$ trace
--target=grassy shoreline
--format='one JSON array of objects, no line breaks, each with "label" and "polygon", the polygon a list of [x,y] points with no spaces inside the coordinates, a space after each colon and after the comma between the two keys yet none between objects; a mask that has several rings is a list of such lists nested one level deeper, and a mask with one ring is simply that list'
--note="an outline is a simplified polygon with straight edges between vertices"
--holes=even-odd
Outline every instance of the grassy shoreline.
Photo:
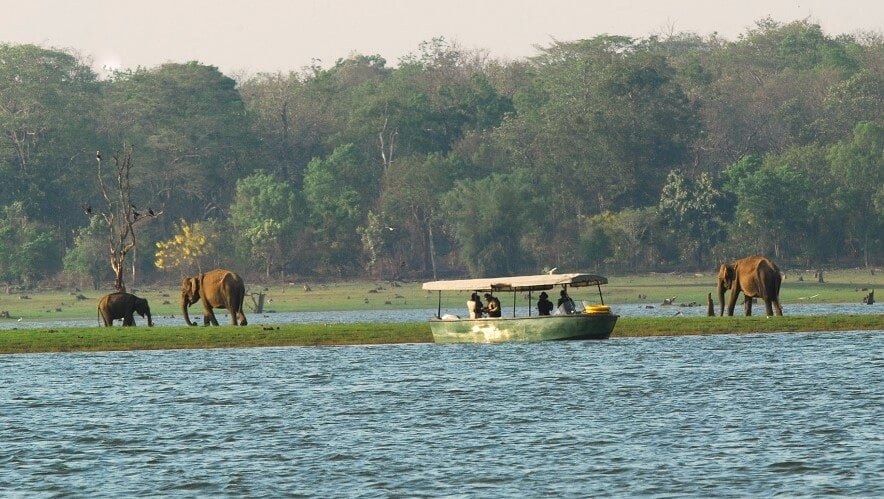
[{"label": "grassy shoreline", "polygon": [[[353,324],[296,324],[264,325],[241,327],[197,327],[75,328],[32,329],[0,331],[0,354],[66,352],[121,351],[138,350],[234,348],[294,346],[329,346],[418,343],[432,343],[432,337],[427,323],[387,323],[379,324],[357,323]],[[834,316],[736,317],[620,318],[612,338],[721,334],[742,334],[829,331],[884,330],[884,315],[838,315]]]},{"label": "grassy shoreline", "polygon": [[[403,309],[437,309],[439,294],[422,290],[420,282],[362,281],[320,282],[299,281],[291,284],[265,286],[247,282],[247,292],[266,294],[265,311],[298,312]],[[608,276],[610,284],[602,287],[606,304],[641,304],[658,307],[665,299],[675,298],[675,304],[695,302],[705,306],[707,293],[715,295],[716,277],[710,273],[660,273],[622,276]],[[884,272],[871,273],[861,269],[826,271],[824,283],[819,283],[808,273],[787,272],[780,298],[787,316],[791,304],[860,303],[869,290],[884,288]],[[0,321],[15,321],[19,318],[29,321],[46,321],[80,319],[97,319],[97,305],[99,298],[112,290],[21,291],[11,294],[0,294],[0,312],[9,312],[9,318]],[[148,299],[155,317],[181,316],[178,288],[153,286],[143,288],[136,285],[130,292]],[[442,308],[460,313],[469,297],[469,292],[442,293]],[[591,287],[571,289],[573,299],[594,303],[598,301],[597,289]],[[505,306],[512,306],[512,294],[506,293],[500,296]],[[191,316],[201,315],[201,306],[197,304],[190,308]],[[251,300],[247,299],[246,315],[251,315]],[[527,304],[527,295],[518,299],[519,305]],[[884,297],[879,290],[879,301],[884,301]],[[309,285],[309,293],[303,286]]]}]

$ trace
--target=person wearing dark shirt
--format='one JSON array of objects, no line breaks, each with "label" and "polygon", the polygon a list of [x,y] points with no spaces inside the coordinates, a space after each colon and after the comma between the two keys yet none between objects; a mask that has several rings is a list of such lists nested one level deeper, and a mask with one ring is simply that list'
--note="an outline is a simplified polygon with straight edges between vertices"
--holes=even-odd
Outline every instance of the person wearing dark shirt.
[{"label": "person wearing dark shirt", "polygon": [[553,304],[548,298],[548,294],[545,292],[541,292],[537,305],[539,315],[550,315],[553,308]]},{"label": "person wearing dark shirt", "polygon": [[483,309],[483,312],[487,313],[488,317],[501,317],[501,310],[500,301],[490,293],[485,293],[486,305]]}]

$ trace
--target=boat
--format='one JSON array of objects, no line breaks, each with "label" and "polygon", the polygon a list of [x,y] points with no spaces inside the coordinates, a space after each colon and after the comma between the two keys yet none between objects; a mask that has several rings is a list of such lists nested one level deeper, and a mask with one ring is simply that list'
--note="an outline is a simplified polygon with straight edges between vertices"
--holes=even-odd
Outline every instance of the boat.
[{"label": "boat", "polygon": [[[605,339],[609,338],[619,316],[612,313],[609,306],[605,306],[600,285],[609,283],[606,277],[591,274],[572,273],[568,274],[548,274],[472,279],[431,281],[423,284],[422,289],[429,291],[439,291],[438,313],[430,322],[434,343],[489,343],[527,341]],[[471,319],[442,313],[442,291],[462,291],[500,293],[513,292],[513,317],[479,318]],[[586,305],[576,313],[563,313],[560,309],[553,315],[531,316],[532,292],[562,287],[565,291],[569,287],[579,287],[594,286],[598,288],[600,305]],[[517,294],[528,292],[528,316],[516,317],[516,306]]]}]

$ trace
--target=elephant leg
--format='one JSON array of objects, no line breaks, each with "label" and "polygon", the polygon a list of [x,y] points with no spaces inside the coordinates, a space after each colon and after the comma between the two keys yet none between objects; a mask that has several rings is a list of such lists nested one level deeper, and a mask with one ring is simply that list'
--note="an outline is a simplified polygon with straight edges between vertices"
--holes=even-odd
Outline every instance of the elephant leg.
[{"label": "elephant leg", "polygon": [[230,318],[231,325],[236,326],[238,325],[237,315],[236,311],[237,309],[235,305],[231,300],[226,303],[226,307],[229,314]]},{"label": "elephant leg", "polygon": [[727,312],[728,316],[733,316],[736,303],[739,293],[739,291],[735,290],[731,290],[728,302],[728,307]]},{"label": "elephant leg", "polygon": [[773,313],[772,300],[768,298],[764,298],[765,304],[765,308],[766,314],[768,317],[773,316]]},{"label": "elephant leg", "polygon": [[781,306],[778,299],[773,299],[772,302],[777,316],[781,316],[783,315]]},{"label": "elephant leg", "polygon": [[104,327],[112,327],[113,323],[113,320],[109,318],[107,314],[102,313],[101,316]]},{"label": "elephant leg", "polygon": [[752,310],[753,298],[748,296],[744,296],[744,308],[745,316],[751,316],[752,314]]},{"label": "elephant leg", "polygon": [[235,309],[238,316],[239,321],[239,325],[244,326],[248,324],[246,317],[243,311],[244,303],[244,296],[245,298],[244,292],[238,294],[235,306],[237,307]]},{"label": "elephant leg", "polygon": [[214,312],[212,308],[204,308],[204,325],[210,325],[218,326],[219,324],[215,316]]},{"label": "elephant leg", "polygon": [[123,318],[123,326],[134,326],[134,318],[132,314],[129,314]]}]

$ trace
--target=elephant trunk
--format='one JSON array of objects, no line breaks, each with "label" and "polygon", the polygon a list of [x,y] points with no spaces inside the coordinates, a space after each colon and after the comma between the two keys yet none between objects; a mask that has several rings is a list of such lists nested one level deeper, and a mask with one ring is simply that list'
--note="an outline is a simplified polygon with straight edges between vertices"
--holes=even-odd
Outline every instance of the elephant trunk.
[{"label": "elephant trunk", "polygon": [[152,317],[150,312],[149,309],[146,313],[148,327],[153,327]]},{"label": "elephant trunk", "polygon": [[719,280],[717,289],[718,293],[718,297],[720,306],[720,316],[724,316],[724,309],[725,305],[724,303],[725,287],[723,281]]},{"label": "elephant trunk", "polygon": [[185,321],[188,326],[192,326],[195,324],[191,322],[189,317],[188,310],[188,301],[186,296],[182,296],[181,302],[182,312]]}]

